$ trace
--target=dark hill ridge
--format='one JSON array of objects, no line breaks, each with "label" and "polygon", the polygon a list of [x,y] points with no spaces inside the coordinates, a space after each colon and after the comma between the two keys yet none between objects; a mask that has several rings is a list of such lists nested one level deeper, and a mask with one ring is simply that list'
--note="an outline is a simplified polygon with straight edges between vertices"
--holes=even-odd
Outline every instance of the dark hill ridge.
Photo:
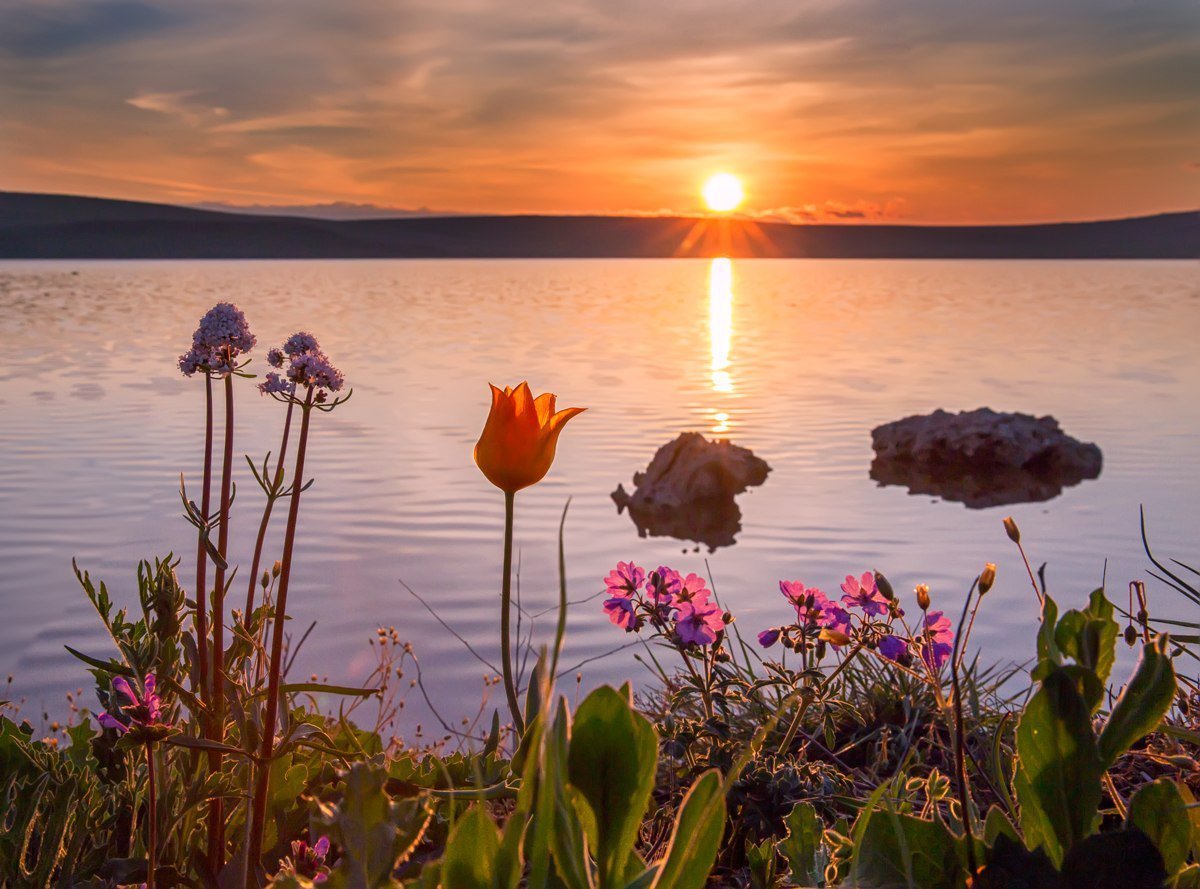
[{"label": "dark hill ridge", "polygon": [[839,225],[764,223],[722,218],[586,216],[453,216],[341,221],[209,211],[165,205],[84,197],[0,192],[0,258],[607,258],[632,257],[989,258],[1200,258],[1200,210],[1110,221],[1005,226]]}]

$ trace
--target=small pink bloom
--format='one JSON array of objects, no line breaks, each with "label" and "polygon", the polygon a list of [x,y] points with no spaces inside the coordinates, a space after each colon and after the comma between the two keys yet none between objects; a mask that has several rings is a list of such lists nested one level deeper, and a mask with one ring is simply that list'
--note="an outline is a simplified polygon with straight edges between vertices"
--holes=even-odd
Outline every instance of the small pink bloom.
[{"label": "small pink bloom", "polygon": [[841,587],[845,594],[840,601],[849,607],[857,607],[862,609],[864,613],[869,614],[882,615],[887,613],[887,601],[877,589],[873,573],[868,571],[863,573],[860,578],[856,578],[852,575],[847,575]]},{"label": "small pink bloom", "polygon": [[607,592],[613,596],[623,596],[627,598],[633,596],[645,580],[645,570],[639,567],[632,562],[618,562],[616,568],[607,575],[604,580]]},{"label": "small pink bloom", "polygon": [[656,604],[673,604],[676,596],[682,587],[683,580],[679,572],[661,565],[647,576],[645,590]]},{"label": "small pink bloom", "polygon": [[926,613],[924,626],[920,632],[918,640],[921,644],[921,657],[932,669],[937,670],[948,660],[952,653],[954,635],[950,620],[940,611],[931,611]]},{"label": "small pink bloom", "polygon": [[711,592],[707,589],[704,579],[693,573],[689,573],[681,582],[680,587],[675,594],[676,603],[690,602],[698,606],[708,602]]},{"label": "small pink bloom", "polygon": [[614,596],[604,602],[603,607],[613,624],[622,628],[627,632],[634,632],[642,627],[642,619],[637,615],[634,602],[631,598],[623,596]]},{"label": "small pink bloom", "polygon": [[681,642],[686,645],[710,645],[716,641],[717,635],[724,627],[723,611],[713,603],[683,602],[679,607],[675,628]]}]

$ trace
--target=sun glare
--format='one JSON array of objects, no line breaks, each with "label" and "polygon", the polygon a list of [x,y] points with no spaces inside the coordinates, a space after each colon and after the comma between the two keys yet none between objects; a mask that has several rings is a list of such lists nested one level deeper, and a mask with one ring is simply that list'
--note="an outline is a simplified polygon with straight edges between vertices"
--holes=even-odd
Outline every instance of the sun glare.
[{"label": "sun glare", "polygon": [[743,201],[743,190],[740,180],[734,175],[727,173],[717,173],[710,177],[703,186],[703,197],[710,210],[718,212],[727,212],[733,210]]}]

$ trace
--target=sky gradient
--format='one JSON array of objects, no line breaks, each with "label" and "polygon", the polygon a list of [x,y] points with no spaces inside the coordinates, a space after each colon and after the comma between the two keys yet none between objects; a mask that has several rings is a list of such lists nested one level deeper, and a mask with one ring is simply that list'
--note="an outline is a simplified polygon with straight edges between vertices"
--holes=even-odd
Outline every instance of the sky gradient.
[{"label": "sky gradient", "polygon": [[481,0],[156,0],[0,0],[0,188],[161,201],[276,206],[344,202],[392,208],[494,213],[686,213],[699,211],[702,180],[722,169],[744,180],[748,215],[793,221],[1017,222],[1126,216],[1200,207],[1200,5],[1191,0],[890,0],[758,0],[754,2],[587,0],[511,4]]}]

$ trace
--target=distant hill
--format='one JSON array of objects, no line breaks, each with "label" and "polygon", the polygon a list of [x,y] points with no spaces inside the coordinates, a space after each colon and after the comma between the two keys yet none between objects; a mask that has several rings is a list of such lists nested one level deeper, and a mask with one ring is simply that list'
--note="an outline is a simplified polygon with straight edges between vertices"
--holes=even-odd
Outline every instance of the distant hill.
[{"label": "distant hill", "polygon": [[211,211],[166,205],[72,196],[0,192],[0,258],[548,258],[691,257],[892,258],[1161,258],[1200,259],[1200,210],[1110,221],[1006,226],[936,226],[880,224],[837,225],[766,223],[724,218],[585,216],[450,216],[347,221]]}]

